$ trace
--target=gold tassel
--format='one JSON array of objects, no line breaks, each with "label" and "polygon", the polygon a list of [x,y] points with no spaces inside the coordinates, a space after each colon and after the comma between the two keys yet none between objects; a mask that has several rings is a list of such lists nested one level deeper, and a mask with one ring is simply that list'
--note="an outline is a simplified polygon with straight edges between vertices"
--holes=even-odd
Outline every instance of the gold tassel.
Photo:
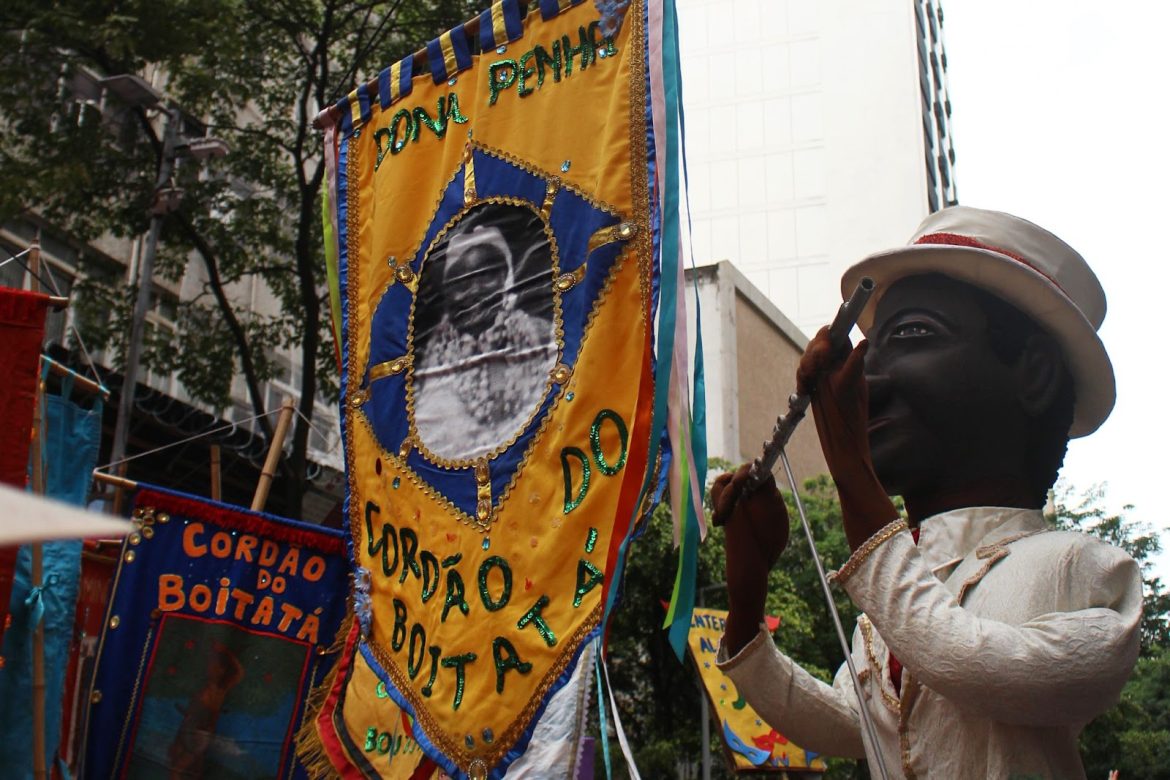
[{"label": "gold tassel", "polygon": [[338,671],[341,652],[345,649],[346,641],[353,624],[354,617],[353,612],[349,611],[326,654],[334,657],[333,666],[323,682],[311,690],[306,698],[304,714],[301,724],[294,738],[295,753],[310,780],[324,780],[337,776],[337,772],[324,748],[317,726],[317,720],[336,679]]}]

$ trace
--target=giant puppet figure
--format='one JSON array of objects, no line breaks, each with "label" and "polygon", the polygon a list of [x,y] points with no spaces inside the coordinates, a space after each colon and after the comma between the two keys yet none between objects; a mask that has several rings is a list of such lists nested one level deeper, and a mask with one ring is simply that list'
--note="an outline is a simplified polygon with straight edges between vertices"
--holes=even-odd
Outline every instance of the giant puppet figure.
[{"label": "giant puppet figure", "polygon": [[[1096,332],[1106,311],[1103,291],[1084,259],[1061,240],[1026,220],[995,212],[955,206],[927,217],[908,246],[870,256],[845,273],[842,289],[850,290],[861,275],[873,277],[879,289],[858,323],[868,338],[849,353],[833,354],[824,331],[812,340],[798,371],[798,390],[811,392],[819,437],[840,495],[845,530],[853,555],[833,576],[861,610],[851,649],[875,738],[862,733],[858,695],[843,667],[832,686],[820,682],[778,651],[760,627],[768,572],[788,540],[788,519],[775,486],[743,495],[748,468],[721,477],[712,488],[718,520],[727,521],[727,571],[731,611],[720,651],[721,664],[765,720],[783,723],[787,735],[812,750],[884,763],[890,777],[1084,777],[1076,742],[1082,727],[1115,702],[1137,658],[1142,592],[1138,565],[1122,551],[1082,534],[1052,530],[1041,512],[1071,436],[1087,436],[1105,420],[1115,400],[1112,366]],[[902,520],[887,495],[903,496],[908,517]]]}]

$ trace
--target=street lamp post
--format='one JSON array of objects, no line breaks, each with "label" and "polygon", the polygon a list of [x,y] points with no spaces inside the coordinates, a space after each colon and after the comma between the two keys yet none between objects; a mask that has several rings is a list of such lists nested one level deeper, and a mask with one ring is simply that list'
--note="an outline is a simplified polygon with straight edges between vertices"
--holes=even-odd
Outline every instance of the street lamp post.
[{"label": "street lamp post", "polygon": [[152,203],[150,228],[137,271],[137,291],[126,352],[123,380],[113,438],[110,460],[120,475],[125,475],[125,456],[130,420],[132,413],[147,313],[149,308],[153,284],[153,267],[164,216],[177,204],[164,194],[174,169],[178,119],[177,110],[164,106],[164,136],[161,160]]}]

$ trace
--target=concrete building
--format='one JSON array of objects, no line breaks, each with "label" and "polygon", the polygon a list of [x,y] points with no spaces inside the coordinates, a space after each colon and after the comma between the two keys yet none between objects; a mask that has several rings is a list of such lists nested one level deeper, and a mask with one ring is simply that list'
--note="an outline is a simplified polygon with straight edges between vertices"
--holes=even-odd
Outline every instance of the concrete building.
[{"label": "concrete building", "polygon": [[942,31],[943,12],[935,0],[878,0],[862,3],[839,0],[678,0],[694,253],[700,266],[727,258],[807,335],[829,321],[840,302],[839,281],[843,269],[869,252],[902,244],[925,215],[956,200]]},{"label": "concrete building", "polygon": [[[759,457],[765,440],[770,438],[777,416],[787,410],[787,397],[793,392],[796,367],[808,338],[731,263],[724,261],[687,271],[687,306],[692,313],[696,296],[702,308],[702,329],[707,397],[708,456],[729,461],[733,466]],[[799,481],[827,471],[811,416],[799,427],[786,449],[795,475]],[[695,333],[688,332],[690,352],[695,353]],[[788,485],[777,465],[778,485]]]}]

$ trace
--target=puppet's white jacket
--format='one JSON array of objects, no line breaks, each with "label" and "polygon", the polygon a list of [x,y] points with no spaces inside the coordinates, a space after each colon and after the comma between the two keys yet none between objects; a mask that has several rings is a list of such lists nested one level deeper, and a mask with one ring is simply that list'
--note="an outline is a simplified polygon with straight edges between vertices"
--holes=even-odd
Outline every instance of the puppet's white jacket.
[{"label": "puppet's white jacket", "polygon": [[[853,636],[852,654],[877,734],[877,747],[863,737],[856,696],[846,666],[841,667],[832,686],[825,685],[778,651],[764,630],[732,659],[721,645],[719,664],[762,718],[801,747],[830,755],[869,758],[871,775],[878,777],[875,750],[880,750],[891,778],[1084,778],[1076,738],[1086,723],[1115,703],[1138,655],[1142,591],[1138,564],[1123,551],[1083,534],[1051,530],[1038,510],[969,507],[925,520],[917,547],[903,522],[889,525],[858,550],[834,577],[864,613]],[[887,664],[890,650],[904,666],[900,695],[895,691]]]}]

